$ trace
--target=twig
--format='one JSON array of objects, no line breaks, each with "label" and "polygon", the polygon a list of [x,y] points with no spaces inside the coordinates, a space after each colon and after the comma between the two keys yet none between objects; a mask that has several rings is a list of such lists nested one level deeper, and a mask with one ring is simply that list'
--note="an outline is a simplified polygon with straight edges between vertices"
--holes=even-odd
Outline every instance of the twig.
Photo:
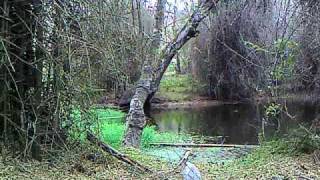
[{"label": "twig", "polygon": [[314,164],[315,162],[315,164],[320,166],[320,151],[318,150],[316,150],[313,154]]}]

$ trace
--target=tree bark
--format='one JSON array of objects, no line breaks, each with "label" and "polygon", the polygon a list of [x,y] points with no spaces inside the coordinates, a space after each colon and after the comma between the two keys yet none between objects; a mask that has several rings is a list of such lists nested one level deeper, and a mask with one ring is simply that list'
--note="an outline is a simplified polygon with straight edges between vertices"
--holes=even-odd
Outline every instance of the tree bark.
[{"label": "tree bark", "polygon": [[173,41],[167,45],[165,49],[161,53],[160,61],[157,66],[157,69],[153,70],[148,63],[152,55],[147,57],[146,64],[145,62],[140,80],[138,82],[133,98],[131,99],[129,112],[126,118],[126,123],[127,127],[123,143],[125,146],[129,146],[138,148],[140,145],[142,131],[146,123],[145,113],[143,109],[145,102],[149,101],[158,89],[159,85],[164,73],[168,67],[172,59],[175,55],[179,49],[181,49],[186,42],[198,34],[197,28],[202,20],[203,20],[216,5],[219,0],[202,0],[200,4],[198,9],[195,10],[191,16],[188,21],[184,26],[179,32]]},{"label": "tree bark", "polygon": [[[174,1],[173,17],[173,29],[172,27],[174,35],[176,35],[177,31],[177,0]],[[175,68],[176,74],[181,74],[181,70],[180,59],[179,52],[177,52],[176,57],[176,66]]]},{"label": "tree bark", "polygon": [[159,49],[161,44],[161,43],[162,32],[164,24],[164,20],[165,2],[167,0],[158,0],[157,3],[155,18],[154,38],[153,41],[152,46],[153,50]]}]

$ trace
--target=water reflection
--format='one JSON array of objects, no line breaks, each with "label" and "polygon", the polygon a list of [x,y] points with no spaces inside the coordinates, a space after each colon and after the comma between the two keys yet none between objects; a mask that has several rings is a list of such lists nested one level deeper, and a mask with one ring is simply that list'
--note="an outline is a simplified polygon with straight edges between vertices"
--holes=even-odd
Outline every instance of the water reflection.
[{"label": "water reflection", "polygon": [[[245,144],[254,144],[258,143],[258,135],[260,131],[264,112],[264,104],[255,105],[257,104],[224,104],[215,106],[196,108],[182,109],[152,110],[151,114],[157,126],[160,131],[169,131],[179,133],[183,132],[192,133],[208,136],[227,136],[227,140],[226,143]],[[315,117],[317,106],[311,104],[298,102],[285,103],[289,113],[295,115],[295,119],[302,119],[310,122]],[[285,133],[288,128],[298,124],[298,122],[291,119],[285,114],[281,114],[281,132]],[[269,135],[275,132],[277,125],[272,122],[266,123],[266,134]]]}]

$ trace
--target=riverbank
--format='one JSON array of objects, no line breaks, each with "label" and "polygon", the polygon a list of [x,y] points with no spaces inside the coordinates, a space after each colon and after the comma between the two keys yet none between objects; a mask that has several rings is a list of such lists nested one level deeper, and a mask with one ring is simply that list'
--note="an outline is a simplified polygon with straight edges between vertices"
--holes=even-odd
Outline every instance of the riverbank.
[{"label": "riverbank", "polygon": [[239,102],[224,102],[215,100],[201,99],[194,99],[192,100],[176,102],[165,101],[160,103],[152,103],[152,108],[157,109],[170,109],[187,108],[199,108],[204,107],[217,106],[225,104],[236,104]]},{"label": "riverbank", "polygon": [[206,107],[210,106],[229,105],[239,104],[243,103],[252,104],[265,104],[273,102],[276,102],[284,104],[291,103],[298,103],[313,104],[315,105],[320,104],[320,98],[318,94],[288,94],[290,95],[275,97],[268,97],[270,96],[263,97],[258,95],[255,97],[249,100],[249,99],[245,101],[227,101],[213,100],[212,98],[204,96],[195,95],[191,98],[186,100],[181,100],[183,99],[177,100],[170,99],[167,97],[155,96],[156,100],[152,102],[152,108],[159,109],[168,109],[189,108]]}]

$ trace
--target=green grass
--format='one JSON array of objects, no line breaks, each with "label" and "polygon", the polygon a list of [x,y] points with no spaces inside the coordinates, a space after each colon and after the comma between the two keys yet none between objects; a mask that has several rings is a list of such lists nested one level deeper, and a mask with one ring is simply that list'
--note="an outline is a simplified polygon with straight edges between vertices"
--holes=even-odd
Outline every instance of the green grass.
[{"label": "green grass", "polygon": [[187,75],[167,75],[161,80],[160,89],[160,90],[174,92],[191,92],[193,91],[192,87],[193,81],[191,76]]},{"label": "green grass", "polygon": [[[306,164],[310,164],[309,160],[305,158],[307,154],[300,154],[299,156],[288,153],[291,149],[285,149],[288,148],[288,142],[278,139],[280,140],[274,140],[263,143],[260,147],[255,150],[247,155],[233,161],[227,162],[223,165],[216,165],[206,166],[205,164],[203,168],[208,168],[209,179],[214,179],[218,178],[225,179],[258,179],[271,179],[271,177],[281,177],[285,179],[294,179],[296,170],[297,163],[302,161]],[[300,156],[302,159],[297,160]]]},{"label": "green grass", "polygon": [[[125,128],[126,128],[124,123],[111,123],[105,122],[107,123],[102,123],[102,124],[99,129],[100,131],[100,136],[104,142],[105,142],[116,148],[122,147],[121,146],[121,144],[124,136]],[[179,142],[183,141],[184,137],[183,135],[178,135],[173,133],[163,132],[158,132],[156,131],[154,126],[148,126],[144,128],[141,141],[142,148],[146,148],[150,147],[150,143],[161,142]]]},{"label": "green grass", "polygon": [[[73,118],[74,124],[70,130],[70,139],[84,141],[86,136],[86,131],[88,130],[92,131],[97,135],[106,143],[116,148],[120,148],[123,139],[126,126],[124,122],[125,113],[117,110],[109,109],[92,109],[85,113],[82,113],[78,110],[74,110],[71,117]],[[187,135],[181,135],[173,133],[167,132],[158,132],[154,126],[148,126],[144,128],[141,141],[142,148],[148,148],[150,145],[150,143],[159,142],[180,142],[184,141],[187,137]]]},{"label": "green grass", "polygon": [[[221,177],[223,173],[223,179],[231,179],[235,178],[240,179],[253,179],[257,177],[260,179],[268,179],[271,177],[281,177],[285,179],[295,179],[297,168],[299,164],[308,164],[312,166],[312,162],[310,159],[311,153],[320,148],[320,140],[318,136],[309,132],[304,132],[304,128],[294,129],[287,137],[276,137],[270,140],[262,142],[261,146],[249,154],[234,161],[228,162],[223,166],[211,166],[209,171],[213,176],[209,177],[211,178]],[[318,174],[314,173],[315,176],[320,175],[318,170]],[[316,171],[313,168],[309,170]]]},{"label": "green grass", "polygon": [[185,74],[180,75],[174,74],[170,74],[172,75],[165,75],[163,79],[161,80],[160,89],[158,93],[158,95],[167,99],[170,101],[183,101],[192,100],[192,99],[195,95],[199,95],[203,90],[204,88],[200,83],[195,80],[189,75],[183,75]]}]

